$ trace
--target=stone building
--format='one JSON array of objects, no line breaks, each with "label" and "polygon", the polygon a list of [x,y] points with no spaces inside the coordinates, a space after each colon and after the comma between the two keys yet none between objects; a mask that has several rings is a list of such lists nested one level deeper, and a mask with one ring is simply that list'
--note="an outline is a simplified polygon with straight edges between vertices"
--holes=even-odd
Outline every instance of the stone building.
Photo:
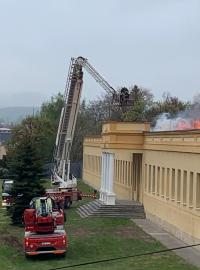
[{"label": "stone building", "polygon": [[83,160],[83,179],[92,186],[100,190],[101,200],[108,204],[114,204],[116,196],[119,199],[132,200],[141,202],[144,206],[147,217],[160,225],[181,239],[188,243],[194,243],[199,242],[200,238],[200,130],[183,131],[149,132],[150,128],[148,123],[109,122],[103,125],[101,136],[86,137],[84,141]]}]

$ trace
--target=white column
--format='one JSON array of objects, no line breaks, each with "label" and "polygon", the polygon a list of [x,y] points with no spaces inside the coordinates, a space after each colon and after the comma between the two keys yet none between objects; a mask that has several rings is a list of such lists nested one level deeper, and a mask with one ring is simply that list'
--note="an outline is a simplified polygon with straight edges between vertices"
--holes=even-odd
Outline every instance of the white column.
[{"label": "white column", "polygon": [[106,175],[106,161],[105,163],[106,157],[106,153],[103,152],[102,155],[102,164],[101,177],[101,181],[100,196],[100,200],[103,202],[105,202],[105,189],[106,177],[105,173]]},{"label": "white column", "polygon": [[114,161],[113,154],[109,154],[108,159],[109,164],[108,179],[109,179],[108,184],[108,192],[112,192],[113,190],[113,186],[114,170]]},{"label": "white column", "polygon": [[100,195],[100,200],[103,201],[103,189],[105,188],[103,186],[104,182],[103,184],[104,176],[104,164],[103,160],[104,156],[104,153],[102,153],[102,159],[101,166],[102,164],[101,169],[101,180]]},{"label": "white column", "polygon": [[107,153],[107,163],[108,167],[107,168],[107,176],[106,180],[107,184],[106,191],[106,204],[109,205],[115,205],[115,200],[116,196],[113,192],[114,173],[114,154],[110,153]]},{"label": "white column", "polygon": [[106,165],[105,180],[105,188],[106,194],[109,190],[109,172],[110,168],[109,163],[109,153],[106,153]]},{"label": "white column", "polygon": [[106,199],[107,187],[107,173],[108,169],[107,158],[107,154],[105,151],[104,156],[104,176],[103,183],[104,181],[103,199],[104,203],[106,203]]},{"label": "white column", "polygon": [[114,154],[110,153],[103,152],[102,155],[102,171],[101,180],[100,199],[101,201],[108,205],[115,205],[115,195],[113,192],[114,171]]}]

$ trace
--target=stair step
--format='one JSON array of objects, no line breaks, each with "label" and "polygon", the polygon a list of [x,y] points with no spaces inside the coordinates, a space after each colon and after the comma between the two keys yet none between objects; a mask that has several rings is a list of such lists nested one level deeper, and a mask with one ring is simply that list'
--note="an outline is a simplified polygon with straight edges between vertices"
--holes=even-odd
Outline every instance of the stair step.
[{"label": "stair step", "polygon": [[78,214],[82,217],[88,217],[89,216],[87,212],[84,210],[77,210]]},{"label": "stair step", "polygon": [[86,217],[90,216],[97,217],[111,217],[132,218],[136,218],[134,219],[141,218],[145,218],[145,214],[143,205],[138,203],[134,204],[129,204],[121,205],[123,204],[111,205],[106,205],[99,200],[95,200],[93,201],[81,206],[77,209],[77,213],[82,217]]},{"label": "stair step", "polygon": [[88,210],[83,209],[79,210],[81,209],[78,209],[78,212],[85,216],[89,216],[90,214],[86,211]]}]

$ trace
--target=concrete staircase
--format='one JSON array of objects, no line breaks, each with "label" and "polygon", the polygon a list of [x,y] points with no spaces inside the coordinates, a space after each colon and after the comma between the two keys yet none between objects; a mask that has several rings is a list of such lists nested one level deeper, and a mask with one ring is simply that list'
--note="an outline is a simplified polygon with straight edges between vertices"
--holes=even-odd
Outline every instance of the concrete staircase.
[{"label": "concrete staircase", "polygon": [[90,217],[111,217],[128,218],[141,219],[145,218],[145,214],[143,205],[142,204],[137,202],[117,201],[115,205],[106,205],[102,202],[99,200],[95,200],[86,204],[81,206],[77,209],[77,213],[83,218]]}]

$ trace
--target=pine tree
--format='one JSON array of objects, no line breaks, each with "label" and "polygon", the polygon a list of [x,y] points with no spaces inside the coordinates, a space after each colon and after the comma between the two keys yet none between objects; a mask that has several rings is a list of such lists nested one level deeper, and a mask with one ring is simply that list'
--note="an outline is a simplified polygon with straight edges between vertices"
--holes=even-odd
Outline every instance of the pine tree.
[{"label": "pine tree", "polygon": [[15,141],[10,148],[9,153],[9,163],[10,171],[14,178],[14,183],[12,191],[13,200],[13,204],[9,210],[13,224],[21,224],[23,215],[24,209],[28,207],[30,202],[33,197],[40,196],[44,194],[44,189],[41,180],[40,181],[42,170],[42,162],[41,155],[37,146],[37,140],[35,136],[33,136],[32,127],[31,129],[31,122],[29,125],[25,126],[22,130],[18,130],[14,137]]}]

